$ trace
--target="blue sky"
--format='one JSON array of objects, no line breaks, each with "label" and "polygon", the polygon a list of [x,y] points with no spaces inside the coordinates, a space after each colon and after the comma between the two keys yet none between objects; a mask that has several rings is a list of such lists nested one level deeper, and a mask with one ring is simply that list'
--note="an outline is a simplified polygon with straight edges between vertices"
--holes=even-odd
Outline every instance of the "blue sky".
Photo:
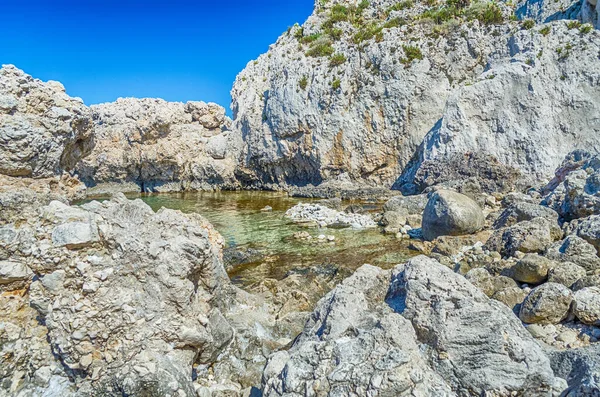
[{"label": "blue sky", "polygon": [[229,109],[231,86],[237,74],[248,62],[267,50],[280,34],[296,22],[302,23],[312,11],[314,0],[210,1],[185,1],[79,0],[75,1],[53,0],[0,0],[0,63],[15,65],[36,78],[62,81],[70,95],[82,97],[87,105],[115,100],[119,97],[159,97],[172,101],[200,100],[217,102]]}]

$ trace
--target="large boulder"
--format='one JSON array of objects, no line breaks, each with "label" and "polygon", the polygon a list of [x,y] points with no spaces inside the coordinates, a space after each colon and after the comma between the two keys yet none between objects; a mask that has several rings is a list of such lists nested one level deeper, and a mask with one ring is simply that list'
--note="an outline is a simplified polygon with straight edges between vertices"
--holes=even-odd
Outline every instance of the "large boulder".
[{"label": "large boulder", "polygon": [[581,267],[574,263],[570,262],[558,262],[555,266],[549,270],[548,275],[548,282],[558,283],[570,288],[579,280],[585,277],[587,273],[585,268]]},{"label": "large boulder", "polygon": [[532,290],[523,303],[520,310],[520,317],[523,322],[530,324],[557,324],[567,317],[573,300],[573,294],[568,288],[561,284],[553,283],[546,283]]},{"label": "large boulder", "polygon": [[436,261],[425,257],[417,257],[389,272],[365,265],[319,302],[304,330],[289,351],[282,351],[271,358],[263,374],[264,396],[303,396],[307,390],[330,395],[401,395],[405,393],[428,396],[462,395],[467,389],[471,394],[492,393],[497,395],[550,393],[556,380],[545,355],[508,307],[489,299],[461,276],[454,273]]},{"label": "large boulder", "polygon": [[527,254],[521,259],[520,259],[512,269],[511,276],[514,280],[524,283],[533,284],[539,284],[545,281],[548,277],[549,270],[557,266],[557,263],[537,254]]},{"label": "large boulder", "polygon": [[600,250],[600,215],[593,215],[588,217],[579,219],[572,222],[569,226],[569,230],[578,236],[582,238],[595,247],[597,251]]},{"label": "large boulder", "polygon": [[553,210],[547,207],[531,203],[523,202],[517,202],[506,208],[494,223],[494,227],[495,229],[511,226],[523,221],[530,221],[535,218],[540,217],[552,220],[558,223],[558,214]]},{"label": "large boulder", "polygon": [[157,191],[161,192],[221,188],[235,188],[239,186],[234,174],[241,145],[241,136],[229,130],[231,121],[226,117],[224,108],[212,103],[196,102],[183,103],[152,99],[120,98],[115,102],[91,106],[94,117],[96,146],[92,153],[77,165],[76,172],[83,181],[97,193],[109,191]]},{"label": "large boulder", "polygon": [[538,253],[542,254],[556,241],[562,238],[563,233],[559,226],[554,221],[539,217],[529,221],[524,221],[509,227],[498,229],[493,233],[485,244],[488,249],[499,252],[506,256],[513,256],[518,251],[525,253]]},{"label": "large boulder", "polygon": [[554,373],[558,376],[567,380],[569,387],[562,395],[566,397],[587,397],[600,395],[600,344],[596,343],[587,347],[575,349],[561,350],[552,350],[548,351]]},{"label": "large boulder", "polygon": [[440,236],[448,235],[453,236],[471,234],[477,232],[483,228],[485,220],[482,210],[476,202],[470,198],[457,192],[446,190],[439,190],[432,194],[426,207],[423,214],[423,235],[426,240],[432,240]]},{"label": "large boulder", "polygon": [[92,150],[94,144],[92,131],[93,126],[91,113],[80,98],[73,98],[67,95],[63,86],[59,82],[50,81],[45,83],[26,74],[12,65],[4,65],[0,70],[0,174],[15,177],[46,178],[55,176],[72,169],[78,161]]}]

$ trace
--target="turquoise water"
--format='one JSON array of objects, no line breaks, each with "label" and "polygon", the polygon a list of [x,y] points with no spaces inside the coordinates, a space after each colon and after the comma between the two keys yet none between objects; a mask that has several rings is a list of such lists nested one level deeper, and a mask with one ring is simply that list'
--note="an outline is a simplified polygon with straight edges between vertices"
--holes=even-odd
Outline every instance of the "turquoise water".
[{"label": "turquoise water", "polygon": [[[223,236],[229,253],[234,250],[244,252],[250,251],[255,253],[242,264],[229,261],[228,271],[232,280],[239,285],[249,285],[265,278],[281,279],[292,273],[300,273],[310,271],[335,271],[345,276],[367,262],[387,269],[415,254],[406,249],[407,242],[398,240],[393,236],[383,235],[379,229],[362,230],[318,228],[302,228],[292,223],[284,217],[284,212],[300,202],[308,202],[312,200],[291,198],[284,193],[246,191],[248,192],[211,192],[164,194],[149,194],[129,195],[128,198],[140,198],[156,211],[162,207],[180,210],[186,213],[198,213],[208,219]],[[306,231],[314,237],[311,241],[296,240],[291,237],[298,231]],[[335,243],[318,243],[316,237],[321,234],[336,236]],[[273,207],[271,212],[260,211],[267,206]],[[379,209],[371,204],[367,208],[375,212]]]}]

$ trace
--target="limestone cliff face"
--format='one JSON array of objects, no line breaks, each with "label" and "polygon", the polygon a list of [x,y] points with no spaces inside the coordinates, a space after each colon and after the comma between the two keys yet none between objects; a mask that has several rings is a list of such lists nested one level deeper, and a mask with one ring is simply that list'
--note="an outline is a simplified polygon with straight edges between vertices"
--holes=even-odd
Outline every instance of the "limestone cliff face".
[{"label": "limestone cliff face", "polygon": [[532,26],[512,20],[511,15],[535,19],[540,23],[556,19],[580,17],[592,23],[591,3],[567,3],[548,6],[522,2],[514,6],[481,2],[454,6],[451,18],[444,14],[450,7],[441,3],[403,1],[329,1],[317,2],[314,12],[303,25],[293,27],[255,61],[249,63],[236,79],[232,92],[235,129],[240,130],[245,142],[241,166],[260,186],[315,183],[342,178],[372,185],[401,188],[413,192],[429,185],[428,181],[443,182],[444,178],[432,177],[427,162],[435,160],[453,167],[464,166],[465,162],[456,160],[457,156],[481,155],[481,171],[451,172],[449,178],[489,175],[518,175],[514,178],[527,182],[551,175],[567,153],[578,148],[600,149],[600,101],[598,57],[600,38],[598,31],[563,20]]},{"label": "limestone cliff face", "polygon": [[91,113],[80,98],[73,98],[67,95],[63,86],[58,82],[50,81],[45,83],[26,74],[12,65],[4,65],[0,70],[0,174],[13,177],[45,178],[60,175],[63,171],[72,169],[78,160],[88,154],[93,146]]},{"label": "limestone cliff face", "polygon": [[115,102],[92,106],[95,126],[96,147],[91,154],[78,164],[76,172],[88,186],[103,189],[130,191],[168,191],[197,190],[237,186],[234,174],[241,137],[228,130],[231,122],[226,116],[224,108],[213,103],[196,102],[180,103],[148,98],[144,99],[126,98]]}]

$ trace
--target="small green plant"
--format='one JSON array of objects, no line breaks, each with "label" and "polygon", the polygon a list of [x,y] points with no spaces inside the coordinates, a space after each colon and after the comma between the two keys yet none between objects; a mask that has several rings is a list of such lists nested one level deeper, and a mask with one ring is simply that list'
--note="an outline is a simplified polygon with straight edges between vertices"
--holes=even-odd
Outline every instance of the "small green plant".
[{"label": "small green plant", "polygon": [[312,43],[311,47],[309,49],[306,53],[307,56],[314,57],[318,57],[331,56],[335,51],[330,40],[322,38]]},{"label": "small green plant", "polygon": [[306,75],[305,75],[300,79],[299,83],[299,87],[303,90],[305,90],[308,84],[308,79]]},{"label": "small green plant", "polygon": [[423,59],[423,55],[419,47],[407,45],[403,45],[402,47],[404,51],[405,55],[405,58],[402,58],[401,61],[403,64],[407,66],[411,64],[413,60],[421,60]]},{"label": "small green plant", "polygon": [[414,6],[414,2],[411,0],[406,0],[395,4],[387,9],[385,13],[386,16],[388,16],[394,11],[400,11],[411,8]]},{"label": "small green plant", "polygon": [[474,3],[467,11],[467,20],[477,20],[484,25],[488,25],[499,24],[505,21],[501,10],[499,6],[495,3],[491,2],[485,3]]},{"label": "small green plant", "polygon": [[527,19],[523,21],[521,26],[522,26],[523,29],[528,30],[532,29],[535,25],[535,21],[532,19]]},{"label": "small green plant", "polygon": [[407,23],[401,18],[398,17],[391,19],[385,23],[383,27],[388,29],[402,26]]},{"label": "small green plant", "polygon": [[371,23],[359,30],[353,37],[353,42],[358,45],[364,41],[372,39],[374,37],[379,36],[380,39],[382,39],[382,34],[380,37],[383,28],[375,23]]},{"label": "small green plant", "polygon": [[574,20],[567,23],[567,28],[570,29],[579,29],[581,26],[581,22],[577,20]]},{"label": "small green plant", "polygon": [[331,86],[334,90],[338,90],[341,86],[341,81],[338,79],[336,79],[332,81]]},{"label": "small green plant", "polygon": [[295,31],[294,36],[297,40],[302,40],[302,39],[304,35],[304,29],[305,28],[301,27]]},{"label": "small green plant", "polygon": [[590,33],[593,29],[593,26],[590,24],[584,24],[579,27],[580,34],[586,34]]},{"label": "small green plant", "polygon": [[317,33],[302,37],[303,38],[299,40],[304,44],[309,44],[319,39],[323,35],[320,33]]},{"label": "small green plant", "polygon": [[368,0],[363,0],[359,3],[358,7],[358,11],[362,13],[365,9],[369,7],[370,3]]},{"label": "small green plant", "polygon": [[347,59],[345,55],[343,54],[338,53],[338,54],[333,55],[330,60],[330,67],[335,67],[340,65],[346,62]]},{"label": "small green plant", "polygon": [[541,35],[546,36],[551,33],[551,27],[548,25],[545,26],[539,30],[540,34],[543,34]]},{"label": "small green plant", "polygon": [[336,41],[340,40],[343,34],[343,30],[338,28],[326,28],[324,32],[333,40]]},{"label": "small green plant", "polygon": [[446,2],[447,6],[452,7],[454,7],[458,9],[463,9],[467,8],[471,5],[471,1],[469,0],[447,0]]}]

